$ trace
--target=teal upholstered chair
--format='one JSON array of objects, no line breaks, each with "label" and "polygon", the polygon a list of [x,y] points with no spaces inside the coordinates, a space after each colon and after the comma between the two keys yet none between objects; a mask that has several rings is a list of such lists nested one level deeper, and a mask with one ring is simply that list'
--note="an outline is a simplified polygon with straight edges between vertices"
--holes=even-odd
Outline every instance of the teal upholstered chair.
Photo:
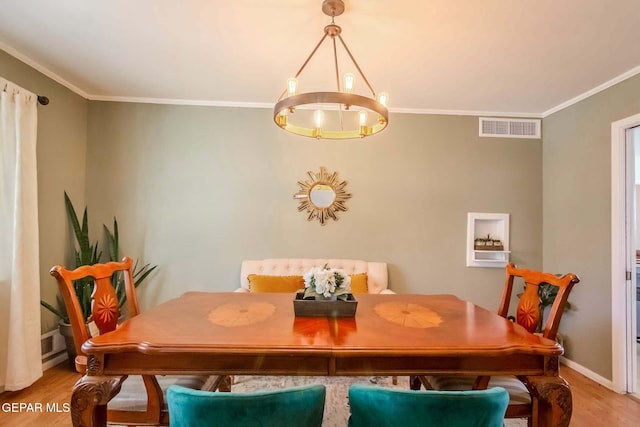
[{"label": "teal upholstered chair", "polygon": [[429,390],[402,390],[363,385],[352,385],[349,390],[349,402],[351,414],[348,422],[349,427],[420,426],[465,427],[502,427],[509,398],[507,391],[499,387],[483,390],[444,392]]},{"label": "teal upholstered chair", "polygon": [[178,386],[171,386],[167,392],[170,427],[230,427],[248,427],[252,426],[269,427],[293,426],[308,427],[321,426],[323,415],[326,391],[325,385],[312,385],[284,389],[250,393],[212,392],[190,389]]}]

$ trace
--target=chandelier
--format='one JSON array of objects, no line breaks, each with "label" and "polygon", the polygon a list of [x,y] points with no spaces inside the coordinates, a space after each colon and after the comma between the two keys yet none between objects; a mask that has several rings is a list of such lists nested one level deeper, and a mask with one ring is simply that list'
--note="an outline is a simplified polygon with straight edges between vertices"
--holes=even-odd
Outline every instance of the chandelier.
[{"label": "chandelier", "polygon": [[[274,108],[274,121],[281,128],[298,135],[320,139],[340,139],[361,138],[377,134],[386,128],[388,123],[387,94],[382,92],[377,95],[354,58],[341,36],[341,27],[335,24],[334,18],[344,12],[345,6],[343,0],[323,0],[322,11],[331,18],[331,24],[325,26],[323,36],[293,78],[288,78],[286,87],[279,98]],[[333,92],[329,91],[318,92],[298,93],[298,78],[318,49],[328,37],[332,40],[333,54],[337,90]],[[356,69],[372,96],[365,96],[354,93],[356,78],[352,72],[344,74],[342,87],[338,63],[338,40]],[[316,110],[311,114],[301,114],[296,107],[305,110]]]}]

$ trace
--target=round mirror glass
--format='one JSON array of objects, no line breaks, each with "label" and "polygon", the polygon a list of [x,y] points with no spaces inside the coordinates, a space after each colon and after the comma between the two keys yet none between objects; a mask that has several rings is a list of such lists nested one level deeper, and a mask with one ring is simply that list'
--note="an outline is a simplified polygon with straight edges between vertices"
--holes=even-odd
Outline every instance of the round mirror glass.
[{"label": "round mirror glass", "polygon": [[310,191],[309,196],[311,201],[316,207],[321,208],[327,208],[332,205],[336,198],[336,194],[330,186],[322,184],[316,184]]}]

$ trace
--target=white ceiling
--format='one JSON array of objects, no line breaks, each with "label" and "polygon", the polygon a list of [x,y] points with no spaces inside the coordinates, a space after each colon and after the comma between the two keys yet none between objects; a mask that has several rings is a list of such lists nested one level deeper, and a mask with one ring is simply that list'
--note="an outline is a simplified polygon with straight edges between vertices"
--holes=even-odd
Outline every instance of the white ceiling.
[{"label": "white ceiling", "polygon": [[[640,0],[346,0],[346,12],[335,20],[342,27],[344,39],[375,90],[389,92],[391,111],[415,112],[484,113],[543,116],[584,95],[640,72]],[[201,104],[270,106],[276,101],[288,77],[294,74],[323,35],[323,27],[331,21],[322,13],[320,0],[5,0],[0,3],[0,48],[44,72],[89,99],[183,102]],[[335,78],[325,53],[331,54],[328,43],[300,77],[301,90],[318,89],[316,81],[324,81],[326,90],[335,90]],[[341,72],[351,71],[343,63]]]}]

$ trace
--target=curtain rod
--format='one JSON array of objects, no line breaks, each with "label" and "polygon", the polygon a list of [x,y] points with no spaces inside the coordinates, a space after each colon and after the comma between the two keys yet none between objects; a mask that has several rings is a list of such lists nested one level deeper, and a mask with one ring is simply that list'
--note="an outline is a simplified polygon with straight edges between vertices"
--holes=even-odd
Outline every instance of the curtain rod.
[{"label": "curtain rod", "polygon": [[[37,99],[38,103],[44,106],[49,104],[49,98],[45,96],[37,95]],[[9,82],[5,83],[4,88],[0,91],[4,91],[6,90],[9,83],[7,83]]]}]

